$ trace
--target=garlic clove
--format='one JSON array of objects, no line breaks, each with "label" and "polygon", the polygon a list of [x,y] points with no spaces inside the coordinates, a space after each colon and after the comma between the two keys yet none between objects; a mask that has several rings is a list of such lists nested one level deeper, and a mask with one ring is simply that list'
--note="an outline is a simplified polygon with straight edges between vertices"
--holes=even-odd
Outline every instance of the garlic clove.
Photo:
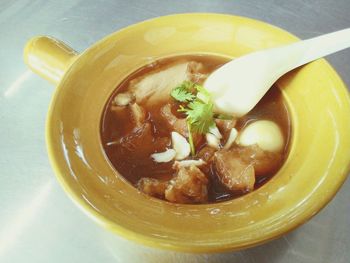
[{"label": "garlic clove", "polygon": [[166,151],[158,153],[155,153],[151,155],[151,159],[152,157],[154,161],[160,163],[168,162],[174,159],[176,154],[176,151],[173,149],[167,149]]},{"label": "garlic clove", "polygon": [[206,139],[209,146],[215,148],[215,149],[219,149],[220,147],[220,139],[218,138],[214,135],[210,133],[207,133],[206,135]]},{"label": "garlic clove", "polygon": [[206,164],[206,162],[201,159],[197,160],[189,160],[175,161],[174,166],[173,164],[173,168],[179,169],[180,168],[184,167],[188,167],[192,165],[199,166]]},{"label": "garlic clove", "polygon": [[219,139],[223,138],[222,137],[222,136],[219,130],[215,124],[213,127],[212,125],[209,129],[209,133],[215,136]]},{"label": "garlic clove", "polygon": [[226,143],[223,148],[225,149],[229,149],[235,141],[237,137],[238,133],[238,131],[234,128],[232,128],[230,132],[229,136]]},{"label": "garlic clove", "polygon": [[187,141],[185,137],[176,132],[172,132],[171,134],[172,140],[172,144],[173,148],[176,152],[175,158],[176,160],[180,160],[184,159],[190,155],[190,145]]}]

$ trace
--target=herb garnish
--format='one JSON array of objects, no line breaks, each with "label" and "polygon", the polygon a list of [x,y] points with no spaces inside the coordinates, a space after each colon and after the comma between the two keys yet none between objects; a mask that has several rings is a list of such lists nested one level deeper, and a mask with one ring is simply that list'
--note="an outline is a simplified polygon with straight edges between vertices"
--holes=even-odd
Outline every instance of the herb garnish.
[{"label": "herb garnish", "polygon": [[184,81],[182,84],[174,88],[171,92],[171,96],[176,100],[180,102],[188,102],[193,101],[196,97],[195,95],[190,92],[193,87],[194,83],[188,81]]},{"label": "herb garnish", "polygon": [[180,85],[174,88],[171,92],[171,96],[176,100],[180,102],[184,103],[184,105],[180,105],[179,112],[184,112],[187,116],[187,125],[189,133],[189,139],[191,150],[192,155],[196,154],[195,153],[194,145],[193,143],[192,132],[203,134],[206,134],[213,125],[215,125],[214,118],[213,107],[213,103],[211,100],[210,95],[204,87],[198,84],[189,81],[185,81]]}]

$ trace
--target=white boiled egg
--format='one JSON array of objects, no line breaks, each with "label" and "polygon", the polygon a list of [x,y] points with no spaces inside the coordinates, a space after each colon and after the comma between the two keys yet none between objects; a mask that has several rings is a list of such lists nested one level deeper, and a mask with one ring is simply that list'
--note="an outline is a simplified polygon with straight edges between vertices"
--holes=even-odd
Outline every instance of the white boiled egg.
[{"label": "white boiled egg", "polygon": [[260,120],[254,122],[250,124],[246,127],[241,132],[237,140],[239,145],[246,146],[257,144],[262,150],[273,152],[277,152],[282,150],[284,143],[284,139],[281,130],[277,124],[272,121],[266,120]]}]

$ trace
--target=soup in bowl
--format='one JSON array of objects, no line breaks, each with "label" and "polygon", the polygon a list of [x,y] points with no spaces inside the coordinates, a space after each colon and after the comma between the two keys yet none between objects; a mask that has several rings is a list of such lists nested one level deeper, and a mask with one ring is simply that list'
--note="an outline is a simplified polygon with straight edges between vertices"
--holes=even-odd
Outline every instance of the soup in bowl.
[{"label": "soup in bowl", "polygon": [[188,55],[166,58],[155,61],[134,72],[118,86],[106,105],[101,122],[101,134],[102,144],[110,162],[121,175],[141,191],[149,195],[174,203],[204,204],[228,200],[250,192],[267,182],[280,168],[287,155],[289,138],[291,133],[290,120],[286,104],[278,87],[273,87],[252,111],[240,118],[226,114],[220,114],[214,109],[211,96],[202,86],[208,75],[230,60],[229,59],[211,55]]},{"label": "soup in bowl", "polygon": [[[134,88],[150,74],[170,68],[174,59],[179,63],[203,63],[204,70],[193,73],[205,75],[226,61],[253,51],[296,41],[296,37],[278,28],[252,19],[218,14],[180,14],[153,19],[131,26],[106,37],[79,55],[57,40],[45,37],[33,38],[25,49],[25,59],[32,69],[58,85],[49,109],[46,133],[49,157],[58,179],[72,200],[101,225],[127,238],[155,247],[194,252],[211,252],[238,249],[255,245],[279,237],[308,220],[330,201],[346,178],[349,167],[350,151],[350,104],[347,90],[337,74],[325,60],[315,61],[286,75],[277,82],[256,109],[241,119],[218,118],[213,111],[212,121],[222,137],[218,139],[217,133],[206,130],[198,136],[191,132],[194,148],[180,158],[173,157],[167,162],[156,162],[184,152],[175,146],[172,134],[189,144],[189,135],[180,123],[188,120],[191,101],[184,103],[177,100],[176,90],[180,85],[191,86],[187,91],[197,98],[201,79],[186,79],[170,86],[169,93],[163,102],[146,105],[150,98],[138,100],[144,90]],[[277,129],[280,143],[271,148],[249,141],[247,130],[252,125],[266,121]],[[244,151],[253,147],[266,156],[266,152],[274,154],[273,165],[268,165],[265,172],[259,172],[254,158],[237,159]],[[225,179],[233,159],[248,167],[251,180],[233,183]],[[188,178],[188,170],[196,170],[196,179],[201,185],[200,190],[177,188],[179,174]],[[161,192],[147,192],[147,181],[165,183]],[[141,134],[150,134],[152,138],[141,137],[136,141],[131,140],[138,127]],[[206,159],[210,154],[199,155],[204,148],[214,149],[212,160]],[[234,128],[238,134],[230,145],[226,146]],[[186,166],[183,161],[192,161],[191,166]],[[170,185],[180,190],[175,194]],[[179,122],[178,128],[171,120]],[[167,151],[171,155],[159,155]],[[201,160],[206,164],[196,165]],[[149,140],[158,142],[150,145]]]}]

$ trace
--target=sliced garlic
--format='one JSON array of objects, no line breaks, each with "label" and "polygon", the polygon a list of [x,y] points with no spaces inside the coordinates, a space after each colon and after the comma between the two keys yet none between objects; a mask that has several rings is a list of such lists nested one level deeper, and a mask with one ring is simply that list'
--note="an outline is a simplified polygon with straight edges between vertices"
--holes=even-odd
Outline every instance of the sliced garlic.
[{"label": "sliced garlic", "polygon": [[124,92],[126,93],[121,93],[117,94],[113,100],[113,103],[118,106],[125,106],[131,103],[135,98],[135,97],[132,93],[128,92]]},{"label": "sliced garlic", "polygon": [[234,128],[231,129],[231,130],[227,141],[223,148],[225,149],[229,149],[232,145],[236,139],[238,134],[238,131]]},{"label": "sliced garlic", "polygon": [[284,143],[284,139],[281,131],[278,125],[272,121],[266,120],[261,120],[253,122],[246,127],[244,129],[240,134],[237,140],[240,145],[245,146],[256,144],[262,149],[268,151],[272,152],[276,152],[282,150]]},{"label": "sliced garlic", "polygon": [[159,163],[168,162],[174,159],[175,155],[176,155],[176,151],[173,149],[167,149],[166,151],[158,153],[155,153],[151,155],[151,159],[152,157],[154,161]]},{"label": "sliced garlic", "polygon": [[207,133],[206,135],[206,139],[209,146],[215,148],[215,149],[219,149],[220,147],[220,139],[218,138],[214,135],[210,133]]},{"label": "sliced garlic", "polygon": [[190,145],[187,141],[185,137],[176,132],[172,132],[171,134],[172,140],[172,144],[173,148],[176,152],[175,158],[176,160],[180,160],[184,159],[189,156],[190,152]]},{"label": "sliced garlic", "polygon": [[215,124],[213,127],[212,125],[209,129],[209,133],[215,136],[219,139],[223,138],[222,137],[222,136],[219,130]]},{"label": "sliced garlic", "polygon": [[179,169],[180,168],[184,167],[188,167],[192,165],[199,166],[206,164],[206,162],[201,159],[197,160],[191,160],[175,161],[175,162],[173,166],[173,168]]}]

